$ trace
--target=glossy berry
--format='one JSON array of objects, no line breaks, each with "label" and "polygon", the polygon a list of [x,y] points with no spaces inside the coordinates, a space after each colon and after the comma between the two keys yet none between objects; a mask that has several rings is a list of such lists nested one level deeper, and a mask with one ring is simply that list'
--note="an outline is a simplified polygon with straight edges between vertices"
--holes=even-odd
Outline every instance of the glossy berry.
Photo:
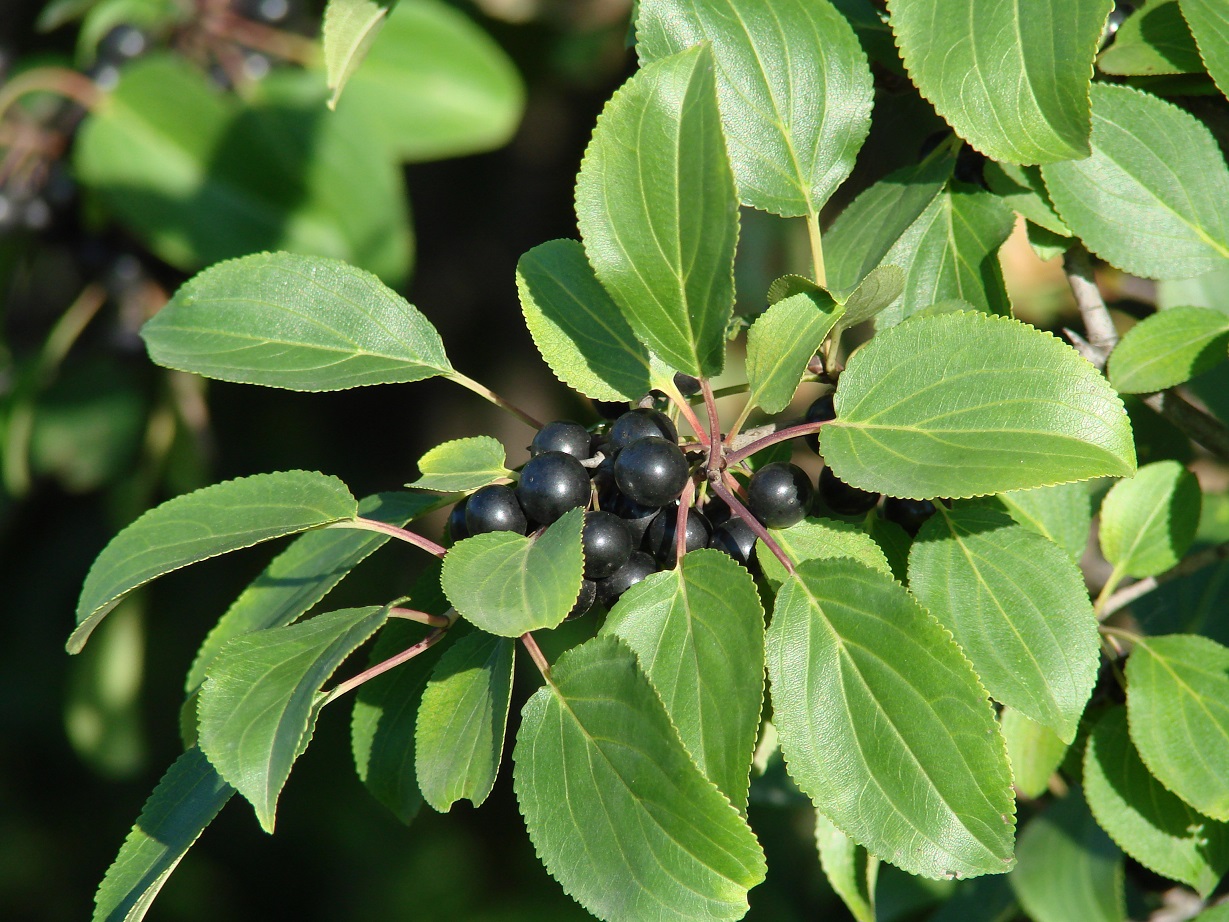
[{"label": "glossy berry", "polygon": [[528,523],[524,512],[512,488],[502,485],[489,485],[478,490],[467,499],[465,506],[465,528],[471,536],[490,532],[507,531],[524,534],[528,531]]},{"label": "glossy berry", "polygon": [[570,621],[583,616],[590,611],[597,598],[597,585],[593,580],[586,578],[582,582],[578,599],[564,620]]},{"label": "glossy berry", "polygon": [[689,466],[684,454],[675,442],[659,437],[647,437],[639,439],[627,446],[616,456],[614,464],[614,477],[619,490],[630,499],[644,506],[661,506],[678,498],[689,478]]},{"label": "glossy berry", "polygon": [[936,508],[933,502],[929,500],[919,500],[903,498],[887,497],[884,501],[882,509],[884,518],[899,525],[911,536],[916,536],[922,524],[936,512]]},{"label": "glossy berry", "polygon": [[657,562],[648,554],[642,551],[634,551],[627,561],[609,577],[596,582],[597,598],[605,608],[610,609],[627,590],[658,570]]},{"label": "glossy berry", "polygon": [[623,449],[640,439],[648,437],[658,437],[677,444],[677,430],[674,424],[663,412],[649,408],[637,408],[622,415],[613,423],[609,435],[610,454],[617,456]]},{"label": "glossy berry", "polygon": [[818,484],[820,497],[830,510],[840,515],[855,516],[869,511],[878,501],[880,494],[868,492],[852,486],[839,479],[830,468],[826,467],[821,472]]},{"label": "glossy berry", "polygon": [[447,521],[447,532],[449,540],[452,544],[471,536],[465,520],[468,499],[463,499],[453,506]]},{"label": "glossy berry", "polygon": [[640,505],[616,490],[611,491],[602,501],[603,509],[613,513],[622,520],[632,536],[634,545],[640,545],[651,522],[660,513],[660,507]]},{"label": "glossy berry", "polygon": [[701,389],[701,385],[699,379],[693,376],[680,372],[676,372],[673,379],[674,385],[684,397],[689,397],[700,393]]},{"label": "glossy berry", "polygon": [[529,460],[523,468],[516,490],[516,495],[527,516],[544,525],[549,525],[571,508],[588,506],[591,491],[588,470],[573,456],[557,451],[547,451]]},{"label": "glossy berry", "polygon": [[753,555],[757,537],[748,524],[741,517],[733,517],[715,529],[708,546],[726,553],[743,566],[751,569],[754,563]]},{"label": "glossy berry", "polygon": [[[829,393],[818,398],[809,406],[804,418],[804,423],[820,423],[835,420],[834,393]],[[804,437],[804,442],[817,454],[819,450],[819,434],[811,434]]]},{"label": "glossy berry", "polygon": [[557,451],[571,455],[579,460],[586,460],[592,456],[591,436],[584,426],[576,422],[565,420],[559,420],[546,424],[534,437],[530,446],[530,456],[536,456],[548,451]]},{"label": "glossy berry", "polygon": [[715,530],[731,518],[731,510],[724,500],[719,495],[710,495],[703,507],[702,511]]},{"label": "glossy berry", "polygon": [[771,528],[784,528],[798,523],[805,517],[813,496],[814,488],[807,474],[795,465],[785,462],[772,462],[756,471],[747,486],[747,505],[750,512],[764,525]]},{"label": "glossy berry", "polygon": [[[651,523],[645,537],[645,549],[664,566],[673,567],[677,561],[677,551],[676,542],[678,505],[674,504],[665,508]],[[707,546],[712,534],[712,529],[705,515],[691,508],[687,514],[684,554]]]},{"label": "glossy berry", "polygon": [[632,534],[622,519],[607,511],[585,512],[582,540],[585,561],[584,574],[587,579],[594,580],[610,576],[627,561],[634,549]]}]

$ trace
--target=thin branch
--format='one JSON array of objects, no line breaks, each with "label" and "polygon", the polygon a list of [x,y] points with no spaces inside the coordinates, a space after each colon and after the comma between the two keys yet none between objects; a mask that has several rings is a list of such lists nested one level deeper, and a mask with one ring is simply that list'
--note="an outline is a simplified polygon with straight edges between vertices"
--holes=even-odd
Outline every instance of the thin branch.
[{"label": "thin branch", "polygon": [[816,283],[822,287],[826,288],[827,284],[825,262],[818,214],[813,212],[807,216],[807,225],[813,265],[814,279]]},{"label": "thin branch", "polygon": [[454,382],[479,395],[493,404],[510,413],[532,428],[541,429],[543,424],[532,416],[482,384],[453,369],[446,377]]},{"label": "thin branch", "polygon": [[0,90],[0,119],[4,116],[12,105],[22,96],[35,92],[50,92],[70,99],[88,110],[92,110],[103,97],[102,91],[86,76],[69,68],[49,67],[36,67],[22,72],[5,83]]},{"label": "thin branch", "polygon": [[537,644],[531,633],[527,632],[519,637],[522,643],[545,680],[549,683],[551,678],[550,671],[550,665],[546,658]]},{"label": "thin branch", "polygon": [[388,617],[412,621],[433,627],[449,628],[455,619],[446,615],[438,615],[411,609],[395,607],[389,610]]},{"label": "thin branch", "polygon": [[777,430],[745,445],[727,456],[727,464],[736,464],[759,451],[779,442],[819,432],[825,422],[806,423]]},{"label": "thin branch", "polygon": [[679,503],[676,513],[676,531],[675,535],[676,567],[680,565],[686,553],[687,525],[689,510],[695,495],[695,485],[693,480],[688,479],[680,496]]},{"label": "thin branch", "polygon": [[709,450],[708,469],[710,471],[723,469],[724,460],[719,418],[714,395],[711,385],[706,378],[700,378],[701,389],[709,420]]},{"label": "thin branch", "polygon": [[1200,551],[1187,557],[1171,569],[1157,576],[1148,577],[1116,591],[1106,599],[1100,610],[1100,617],[1106,618],[1171,580],[1188,575],[1213,564],[1229,559],[1229,541]]},{"label": "thin branch", "polygon": [[1088,251],[1082,244],[1077,242],[1065,252],[1062,264],[1088,334],[1088,342],[1103,356],[1098,367],[1103,368],[1105,359],[1118,341],[1118,333],[1097,285]]},{"label": "thin branch", "polygon": [[790,575],[794,575],[795,571],[794,565],[765,527],[754,517],[723,482],[721,474],[710,474],[708,483],[715,493],[727,504],[733,515],[741,517],[748,526],[779,560]]},{"label": "thin branch", "polygon": [[709,435],[689,402],[676,387],[672,386],[666,390],[668,397],[679,410],[690,426],[703,446],[707,447],[709,443]]},{"label": "thin branch", "polygon": [[377,532],[392,536],[422,549],[442,559],[447,552],[445,548],[429,539],[407,530],[390,524],[362,517],[355,518],[332,523],[324,527],[331,528],[345,528]]},{"label": "thin branch", "polygon": [[448,627],[439,627],[421,641],[380,663],[339,684],[327,693],[320,706],[326,705],[370,680],[419,655],[441,640],[447,633]]},{"label": "thin branch", "polygon": [[1143,402],[1171,422],[1188,437],[1222,459],[1229,460],[1229,430],[1220,421],[1191,404],[1176,390],[1172,389],[1144,396]]}]

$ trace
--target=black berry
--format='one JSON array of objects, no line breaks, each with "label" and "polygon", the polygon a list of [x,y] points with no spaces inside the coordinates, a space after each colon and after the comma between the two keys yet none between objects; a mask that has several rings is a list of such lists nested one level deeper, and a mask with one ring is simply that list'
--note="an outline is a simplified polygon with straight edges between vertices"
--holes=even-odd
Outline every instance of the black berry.
[{"label": "black berry", "polygon": [[470,535],[475,535],[498,531],[509,531],[524,535],[528,529],[528,522],[515,493],[510,487],[502,485],[489,485],[478,490],[467,499],[465,507],[465,526]]},{"label": "black berry", "polygon": [[718,495],[710,495],[704,505],[702,510],[711,525],[716,529],[730,519],[732,515],[730,508],[724,500]]},{"label": "black berry", "polygon": [[699,379],[693,376],[680,372],[676,372],[673,379],[674,384],[682,396],[687,397],[693,396],[701,392],[701,385]]},{"label": "black berry", "polygon": [[632,534],[622,519],[607,511],[593,511],[585,513],[582,541],[585,563],[584,574],[587,579],[594,580],[608,577],[626,562],[634,549]]},{"label": "black berry", "polygon": [[651,522],[660,513],[660,507],[640,505],[616,490],[612,490],[603,500],[603,508],[614,514],[622,520],[632,536],[634,545],[640,545]]},{"label": "black berry", "polygon": [[592,456],[591,435],[582,424],[566,420],[560,420],[546,424],[534,437],[530,446],[530,456],[536,456],[548,451],[557,451],[571,455],[579,460],[586,460]]},{"label": "black berry", "polygon": [[757,537],[748,524],[741,517],[733,517],[716,528],[709,542],[709,547],[722,551],[744,566],[750,569],[754,562],[753,554]]},{"label": "black berry", "polygon": [[807,474],[795,465],[785,462],[772,462],[756,471],[747,486],[747,503],[749,511],[763,524],[771,528],[784,528],[798,523],[804,518],[812,500],[814,488]]},{"label": "black berry", "polygon": [[592,580],[587,578],[582,580],[579,597],[576,602],[564,620],[569,621],[580,617],[589,612],[597,598],[597,584]]},{"label": "black berry", "polygon": [[[676,542],[678,505],[674,504],[665,508],[650,524],[645,539],[645,549],[655,557],[663,566],[672,567],[677,561],[677,551]],[[707,546],[711,537],[712,529],[706,517],[694,509],[688,509],[684,554]]]},{"label": "black berry", "polygon": [[447,531],[450,542],[455,543],[469,537],[470,533],[466,523],[466,510],[468,499],[463,499],[453,506],[447,521]]},{"label": "black berry", "polygon": [[922,524],[936,512],[936,508],[933,502],[929,500],[918,500],[902,498],[886,497],[883,504],[883,517],[899,525],[911,536],[916,536]]},{"label": "black berry", "polygon": [[650,555],[642,551],[634,551],[627,561],[609,577],[596,582],[597,596],[602,605],[608,609],[612,608],[625,591],[658,570],[656,562]]},{"label": "black berry", "polygon": [[863,514],[871,509],[878,501],[880,494],[868,492],[852,486],[839,479],[828,466],[821,471],[818,484],[820,496],[829,509],[837,514],[851,516]]},{"label": "black berry", "polygon": [[[806,412],[804,420],[805,423],[823,423],[835,419],[834,393],[829,393],[818,398],[811,404]],[[819,434],[811,434],[804,437],[804,442],[817,454],[819,450]]]},{"label": "black berry", "polygon": [[544,525],[549,525],[571,508],[588,506],[591,491],[588,472],[575,457],[558,451],[547,451],[529,460],[522,470],[515,494],[528,517]]},{"label": "black berry", "polygon": [[648,437],[658,437],[677,444],[677,429],[669,417],[657,410],[649,408],[637,408],[622,415],[613,423],[609,435],[609,454],[616,455],[637,440]]},{"label": "black berry", "polygon": [[616,485],[625,496],[644,506],[662,506],[678,497],[688,481],[689,465],[677,443],[658,437],[648,437],[637,440],[626,447],[615,457],[614,474]]}]

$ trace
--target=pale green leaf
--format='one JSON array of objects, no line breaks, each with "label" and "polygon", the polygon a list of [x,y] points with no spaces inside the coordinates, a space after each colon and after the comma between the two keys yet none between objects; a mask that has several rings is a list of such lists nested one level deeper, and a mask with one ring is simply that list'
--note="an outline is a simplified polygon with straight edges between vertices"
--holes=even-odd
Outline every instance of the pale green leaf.
[{"label": "pale green leaf", "polygon": [[263,830],[273,833],[277,801],[293,765],[310,740],[318,710],[320,689],[340,664],[384,623],[388,616],[389,605],[333,611],[293,625],[249,633],[228,642],[213,660],[201,689],[199,706],[200,746],[220,775],[252,803]]},{"label": "pale green leaf", "polygon": [[713,56],[709,46],[700,46],[648,64],[615,93],[600,116],[577,177],[576,210],[585,249],[597,277],[623,311],[638,337],[668,364],[685,373],[704,377],[720,372],[724,363],[725,332],[734,301],[733,261],[738,232],[738,198],[728,160],[717,104]]},{"label": "pale green leaf", "polygon": [[747,334],[746,372],[750,390],[747,400],[769,413],[779,413],[790,404],[810,361],[840,316],[841,308],[825,293],[798,293],[775,303],[755,320]]},{"label": "pale green leaf", "polygon": [[1000,724],[1006,743],[1015,786],[1027,798],[1037,798],[1046,792],[1050,778],[1059,767],[1069,748],[1053,730],[1029,718],[1015,708],[1003,707],[1000,716]]},{"label": "pale green leaf", "polygon": [[1142,75],[1203,73],[1203,65],[1194,39],[1180,9],[1178,0],[1150,0],[1145,6],[1126,18],[1116,32],[1113,41],[1097,58],[1097,67],[1108,75]]},{"label": "pale green leaf", "polygon": [[538,245],[524,254],[517,263],[517,283],[522,311],[535,344],[553,373],[564,383],[590,398],[611,401],[636,401],[659,383],[658,362],[636,337],[615,302],[597,280],[578,241],[556,240]]},{"label": "pale green leaf", "polygon": [[986,505],[959,505],[951,510],[937,503],[937,513],[922,526],[909,556],[909,587],[921,603],[952,632],[992,697],[1054,730],[1066,744],[1073,741],[1080,718],[1096,680],[1100,660],[1097,624],[1081,572],[1075,562],[1056,544],[1019,525],[1005,512]]},{"label": "pale green leaf", "polygon": [[888,0],[891,22],[906,67],[915,85],[964,140],[993,159],[1021,164],[1036,164],[1084,157],[1088,154],[1089,122],[1088,96],[1094,58],[1111,5],[1110,0],[1038,0],[1032,3],[970,3],[965,0]]},{"label": "pale green leaf", "polygon": [[200,750],[193,748],[180,755],[167,771],[147,801],[96,892],[93,922],[137,922],[145,916],[161,888],[191,846],[234,793],[234,789],[223,781]]},{"label": "pale green leaf", "polygon": [[1009,514],[1020,524],[1051,540],[1077,561],[1081,558],[1088,543],[1092,517],[1091,500],[1087,483],[1078,482],[1008,492],[999,495]]},{"label": "pale green leaf", "polygon": [[[888,559],[879,545],[866,531],[851,523],[820,517],[809,517],[788,528],[771,530],[773,538],[789,560],[796,565],[811,560],[847,557],[886,574],[892,573]],[[761,540],[756,545],[756,556],[767,582],[775,590],[789,577],[784,566]]]},{"label": "pale green leaf", "polygon": [[222,380],[306,391],[329,391],[373,384],[409,382],[453,372],[438,332],[419,311],[369,273],[335,260],[284,253],[260,253],[215,265],[191,278],[140,331],[153,360],[161,365]]},{"label": "pale green leaf", "polygon": [[1060,235],[1030,221],[1026,221],[1025,231],[1030,247],[1040,260],[1044,262],[1060,257],[1071,247],[1072,243],[1070,236]]},{"label": "pale green leaf", "polygon": [[174,498],[143,514],[113,538],[94,562],[86,578],[77,607],[77,626],[66,644],[70,653],[79,652],[98,621],[108,613],[126,594],[157,577],[210,557],[355,516],[358,504],[339,479],[314,472],[290,471],[246,477],[217,484]]},{"label": "pale green leaf", "polygon": [[1043,176],[1054,204],[1066,224],[1094,253],[1126,272],[1151,278],[1186,278],[1217,268],[1229,254],[1229,214],[1219,204],[1229,198],[1229,170],[1210,131],[1193,116],[1167,102],[1128,87],[1099,84],[1092,90],[1092,155],[1088,158],[1043,166]]},{"label": "pale green leaf", "polygon": [[817,810],[815,834],[821,865],[830,884],[857,922],[875,922],[875,889],[879,862],[862,847],[851,840]]},{"label": "pale green leaf", "polygon": [[332,93],[329,103],[330,108],[335,107],[345,84],[362,62],[385,23],[389,10],[397,1],[377,2],[373,0],[329,0],[325,9],[322,28],[322,46],[328,86]]},{"label": "pale green leaf", "polygon": [[1159,875],[1188,884],[1206,898],[1229,868],[1229,825],[1204,817],[1163,787],[1146,769],[1129,737],[1126,710],[1118,706],[1101,717],[1088,740],[1083,766],[1083,783],[1087,801],[1099,824],[1126,853]]},{"label": "pale green leaf", "polygon": [[1229,356],[1229,315],[1217,310],[1201,307],[1175,307],[1149,316],[1128,331],[1111,353],[1107,367],[1110,381],[1120,393],[1149,393],[1175,386],[1224,362]]},{"label": "pale green leaf", "polygon": [[1016,213],[1053,234],[1066,238],[1070,236],[1070,230],[1058,215],[1050,201],[1039,166],[1021,166],[993,161],[987,161],[984,167],[984,176],[990,190]]},{"label": "pale green leaf", "polygon": [[512,476],[512,472],[505,467],[506,453],[503,445],[499,440],[489,436],[477,436],[445,442],[431,449],[418,460],[421,477],[407,487],[442,492],[468,492]]},{"label": "pale green leaf", "polygon": [[[1136,465],[1129,421],[1118,395],[1089,363],[1057,338],[1012,319],[976,313],[947,313],[916,318],[881,332],[851,356],[836,393],[837,418],[824,426],[820,438],[821,454],[841,479],[862,489],[906,498],[965,497],[1106,476],[1128,476]],[[969,348],[952,350],[951,343],[976,344]]]},{"label": "pale green leaf", "polygon": [[911,873],[929,877],[962,877],[1005,872],[1012,866],[1014,809],[1006,750],[984,690],[952,637],[894,580],[851,559],[807,561],[779,589],[767,641],[774,718],[790,774],[835,825],[874,855]]},{"label": "pale green leaf", "polygon": [[1229,922],[1229,903],[1219,903],[1219,904],[1203,911],[1191,921],[1193,922]]},{"label": "pale green leaf", "polygon": [[681,567],[652,575],[626,592],[610,612],[601,633],[616,635],[631,648],[660,697],[684,745],[701,771],[742,811],[746,810],[751,760],[759,727],[764,683],[764,614],[753,579],[746,570],[721,551],[702,549],[684,555]]},{"label": "pale green leaf", "polygon": [[1131,738],[1149,771],[1169,789],[1201,813],[1221,821],[1229,821],[1229,648],[1203,637],[1192,635],[1170,635],[1138,639],[1126,665],[1128,712]]},{"label": "pale green leaf", "polygon": [[849,174],[870,127],[873,79],[853,28],[827,0],[777,0],[770,5],[758,0],[642,0],[636,20],[637,51],[643,63],[662,58],[703,42],[710,42],[716,63],[717,91],[732,166],[743,204],[785,216],[815,215]]},{"label": "pale green leaf", "polygon": [[566,617],[579,596],[583,571],[581,540],[583,513],[579,508],[566,513],[537,537],[527,537],[507,532],[484,533],[458,542],[446,555],[440,579],[445,593],[461,616],[483,630],[500,636],[517,637],[529,631],[557,626]]},{"label": "pale green leaf", "polygon": [[1181,10],[1191,29],[1206,68],[1223,94],[1229,95],[1229,12],[1219,0],[1181,0]]},{"label": "pale green leaf", "polygon": [[870,272],[852,292],[837,293],[837,300],[844,308],[837,325],[841,330],[846,329],[873,318],[899,298],[904,291],[906,279],[904,271],[893,265],[881,265]]},{"label": "pale green leaf", "polygon": [[1017,852],[1018,864],[1010,879],[1022,906],[1034,922],[1124,922],[1127,918],[1124,893],[1122,853],[1094,821],[1078,786],[1032,820],[1022,831]]},{"label": "pale green leaf", "polygon": [[422,695],[415,736],[416,774],[423,798],[437,811],[447,812],[455,802],[465,798],[477,806],[483,803],[494,785],[502,755],[511,694],[515,647],[512,640],[474,632],[456,643],[441,657]]},{"label": "pale green leaf", "polygon": [[1133,478],[1120,481],[1109,492],[1101,504],[1099,537],[1102,553],[1119,573],[1139,578],[1162,573],[1180,561],[1193,542],[1200,517],[1201,492],[1197,479],[1177,461],[1168,460],[1142,466]]},{"label": "pale green leaf", "polygon": [[598,637],[563,654],[552,668],[550,681],[526,703],[514,753],[514,783],[518,801],[539,858],[567,892],[597,918],[608,920],[735,920],[747,913],[747,891],[765,878],[764,856],[749,826],[688,756],[655,691],[639,669],[635,655],[615,637]]}]

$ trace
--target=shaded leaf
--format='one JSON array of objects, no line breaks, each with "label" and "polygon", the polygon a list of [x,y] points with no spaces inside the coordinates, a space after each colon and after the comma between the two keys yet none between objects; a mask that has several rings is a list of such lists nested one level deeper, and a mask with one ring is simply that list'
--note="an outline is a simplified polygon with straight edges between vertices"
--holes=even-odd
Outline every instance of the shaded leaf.
[{"label": "shaded leaf", "polygon": [[1141,467],[1133,478],[1120,481],[1109,491],[1101,505],[1099,538],[1102,552],[1117,572],[1139,578],[1158,574],[1175,565],[1186,553],[1194,539],[1199,520],[1201,493],[1197,479],[1178,462],[1170,460],[1157,462]]},{"label": "shaded leaf", "polygon": [[1061,237],[1070,237],[1070,230],[1058,215],[1050,201],[1039,166],[1022,166],[994,161],[987,161],[984,166],[984,176],[990,190],[1015,212],[1048,231]]},{"label": "shaded leaf", "polygon": [[1026,797],[1037,798],[1046,792],[1050,778],[1059,767],[1069,748],[1053,730],[1029,718],[1015,708],[1003,707],[1000,716],[1000,724],[1006,743],[1015,786]]},{"label": "shaded leaf", "polygon": [[487,436],[476,436],[446,442],[431,449],[419,459],[420,478],[408,486],[412,488],[452,493],[471,491],[511,476],[512,472],[505,467],[506,454],[503,444],[497,439]]},{"label": "shaded leaf", "polygon": [[[833,519],[817,517],[809,517],[795,525],[782,529],[774,529],[770,532],[780,548],[795,565],[811,560],[847,557],[886,574],[892,573],[888,558],[873,537],[854,524]],[[785,567],[761,541],[756,543],[756,556],[768,584],[776,590],[788,577]]]},{"label": "shaded leaf", "polygon": [[1151,0],[1147,5],[1126,18],[1115,33],[1113,42],[1098,55],[1097,67],[1106,74],[1123,75],[1184,74],[1202,73],[1203,66],[1195,41],[1180,9],[1178,0]]},{"label": "shaded leaf", "polygon": [[1015,521],[1049,539],[1066,551],[1074,561],[1080,559],[1088,543],[1092,517],[1091,500],[1087,483],[1076,482],[1001,493],[998,498]]},{"label": "shaded leaf", "polygon": [[821,864],[829,883],[858,922],[875,922],[875,885],[877,881],[878,859],[868,855],[865,849],[851,840],[817,810],[815,835]]},{"label": "shaded leaf", "polygon": [[1181,11],[1191,30],[1206,68],[1223,94],[1229,95],[1229,12],[1215,0],[1181,0]]},{"label": "shaded leaf", "polygon": [[838,328],[846,329],[873,318],[897,300],[904,291],[906,279],[904,271],[893,265],[882,265],[872,270],[852,292],[844,293],[844,300],[838,299],[838,303],[842,303],[844,310],[838,320]]},{"label": "shaded leaf", "polygon": [[747,335],[746,372],[750,388],[748,400],[768,413],[779,413],[790,404],[810,361],[841,315],[841,308],[825,293],[798,293],[777,302],[756,318]]},{"label": "shaded leaf", "polygon": [[1217,310],[1201,307],[1175,307],[1149,316],[1128,331],[1110,354],[1107,370],[1111,382],[1120,393],[1149,393],[1175,386],[1224,362],[1229,356],[1229,315]]}]

